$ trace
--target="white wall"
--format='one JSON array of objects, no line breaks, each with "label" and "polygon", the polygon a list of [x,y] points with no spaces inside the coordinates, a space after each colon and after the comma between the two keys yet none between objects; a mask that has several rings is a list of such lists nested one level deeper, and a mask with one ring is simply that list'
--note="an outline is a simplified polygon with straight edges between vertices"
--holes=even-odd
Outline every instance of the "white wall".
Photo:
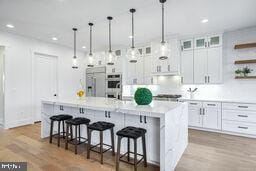
[{"label": "white wall", "polygon": [[[43,53],[45,54],[58,56],[58,88],[59,92],[58,94],[60,98],[71,98],[76,96],[76,91],[79,87],[79,80],[84,78],[83,72],[84,70],[82,66],[77,70],[71,69],[72,63],[73,50],[65,47],[59,46],[54,44],[46,43],[33,39],[23,37],[3,32],[0,32],[0,46],[5,46],[5,127],[8,128],[26,124],[31,123],[32,115],[32,104],[33,106],[32,97],[32,64],[33,52]],[[79,58],[83,58],[85,54],[81,53],[77,53]]]},{"label": "white wall", "polygon": [[[255,100],[256,103],[256,80],[238,80],[234,79],[235,75],[234,72],[239,66],[234,66],[234,61],[240,59],[256,59],[256,48],[239,50],[234,50],[234,44],[245,43],[256,42],[256,27],[224,33],[223,38],[223,84],[215,85],[180,85],[180,78],[176,76],[174,77],[162,77],[158,78],[163,85],[148,86],[153,90],[153,94],[165,93],[176,94],[182,94],[184,97],[189,95],[186,90],[190,87],[198,87],[198,91],[195,93],[195,97],[202,98],[210,98],[214,99],[219,98],[228,99]],[[124,86],[125,95],[132,95],[137,87]],[[256,75],[256,64],[248,66],[255,70],[252,74]]]},{"label": "white wall", "polygon": [[3,85],[3,74],[4,68],[3,69],[4,64],[3,66],[4,58],[4,47],[0,47],[0,127],[3,126],[4,116],[4,100]]}]

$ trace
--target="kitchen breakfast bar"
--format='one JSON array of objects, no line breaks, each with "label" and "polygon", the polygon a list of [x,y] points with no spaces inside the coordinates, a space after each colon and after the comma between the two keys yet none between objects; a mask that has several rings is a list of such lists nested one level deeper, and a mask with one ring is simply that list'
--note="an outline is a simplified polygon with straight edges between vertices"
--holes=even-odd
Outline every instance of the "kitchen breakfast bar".
[{"label": "kitchen breakfast bar", "polygon": [[[71,115],[74,117],[84,117],[90,119],[91,122],[104,121],[115,124],[114,131],[115,133],[122,128],[129,126],[139,127],[147,130],[146,135],[146,142],[147,158],[148,162],[159,165],[161,171],[170,171],[174,170],[176,166],[187,146],[188,142],[188,110],[187,103],[160,101],[153,101],[150,105],[144,106],[140,106],[132,101],[125,101],[96,97],[87,97],[82,100],[75,99],[71,100],[64,100],[60,99],[52,100],[46,100],[42,101],[41,112],[42,110],[41,138],[49,137],[50,131],[50,117],[54,115],[63,114]],[[97,144],[99,141],[99,134],[95,131],[92,135],[92,144]],[[108,130],[103,134],[105,144],[110,144],[111,140]],[[122,141],[121,146],[121,153],[126,153],[126,141]],[[87,132],[86,127],[81,127],[81,135],[87,138]],[[142,153],[141,141],[138,139],[138,153]],[[57,130],[57,126],[53,128],[55,134]],[[115,135],[115,144],[117,144],[117,136]],[[131,150],[133,145],[131,140]]]}]

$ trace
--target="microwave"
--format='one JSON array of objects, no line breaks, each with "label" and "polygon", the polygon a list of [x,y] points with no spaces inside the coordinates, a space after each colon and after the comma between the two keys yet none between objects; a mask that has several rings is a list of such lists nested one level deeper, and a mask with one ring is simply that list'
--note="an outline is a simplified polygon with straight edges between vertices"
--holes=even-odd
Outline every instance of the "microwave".
[{"label": "microwave", "polygon": [[107,82],[107,88],[110,89],[120,89],[121,87],[121,83],[122,79],[120,74],[117,74],[113,75],[107,75],[107,80],[106,78]]}]

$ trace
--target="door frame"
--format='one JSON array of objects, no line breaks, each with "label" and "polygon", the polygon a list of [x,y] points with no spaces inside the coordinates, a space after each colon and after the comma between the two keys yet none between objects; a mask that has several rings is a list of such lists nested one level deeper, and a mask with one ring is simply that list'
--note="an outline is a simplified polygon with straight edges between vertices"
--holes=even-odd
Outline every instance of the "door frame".
[{"label": "door frame", "polygon": [[35,102],[36,104],[35,98],[36,98],[34,93],[35,85],[35,65],[36,59],[35,61],[36,55],[43,55],[41,56],[56,58],[57,62],[56,63],[56,93],[58,97],[59,89],[59,76],[58,78],[59,72],[58,63],[59,57],[56,55],[51,54],[47,53],[44,53],[36,51],[31,51],[31,68],[32,68],[31,77],[32,82],[31,83],[31,124],[34,124],[36,120],[34,114],[36,109],[35,108]]},{"label": "door frame", "polygon": [[5,83],[5,74],[6,76],[5,71],[5,61],[6,63],[5,59],[7,46],[3,44],[0,44],[0,47],[4,48],[3,49],[3,74],[4,75],[0,76],[0,78],[3,83],[3,122],[4,123],[0,124],[0,128],[2,128],[6,129],[6,125],[5,112],[5,93],[6,91],[5,86],[6,88]]}]

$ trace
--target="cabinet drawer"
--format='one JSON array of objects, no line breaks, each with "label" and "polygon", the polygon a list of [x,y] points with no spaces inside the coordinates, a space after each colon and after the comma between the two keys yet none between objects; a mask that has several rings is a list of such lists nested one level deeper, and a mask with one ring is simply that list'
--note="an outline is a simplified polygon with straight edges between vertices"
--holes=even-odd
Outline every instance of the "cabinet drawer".
[{"label": "cabinet drawer", "polygon": [[202,103],[198,101],[187,101],[188,105],[188,107],[192,108],[196,108],[194,107],[199,108],[202,106]]},{"label": "cabinet drawer", "polygon": [[240,121],[245,122],[255,122],[256,124],[256,112],[248,111],[232,110],[223,110],[222,114],[222,118],[226,120]]},{"label": "cabinet drawer", "polygon": [[239,133],[250,134],[255,135],[256,133],[256,124],[250,123],[239,122],[233,121],[229,121],[223,120],[222,123],[222,129],[223,131],[227,131]]},{"label": "cabinet drawer", "polygon": [[206,108],[220,108],[221,107],[221,103],[217,102],[203,102],[203,107]]},{"label": "cabinet drawer", "polygon": [[238,103],[223,103],[222,106],[223,109],[243,110],[256,110],[256,104],[252,104]]}]

